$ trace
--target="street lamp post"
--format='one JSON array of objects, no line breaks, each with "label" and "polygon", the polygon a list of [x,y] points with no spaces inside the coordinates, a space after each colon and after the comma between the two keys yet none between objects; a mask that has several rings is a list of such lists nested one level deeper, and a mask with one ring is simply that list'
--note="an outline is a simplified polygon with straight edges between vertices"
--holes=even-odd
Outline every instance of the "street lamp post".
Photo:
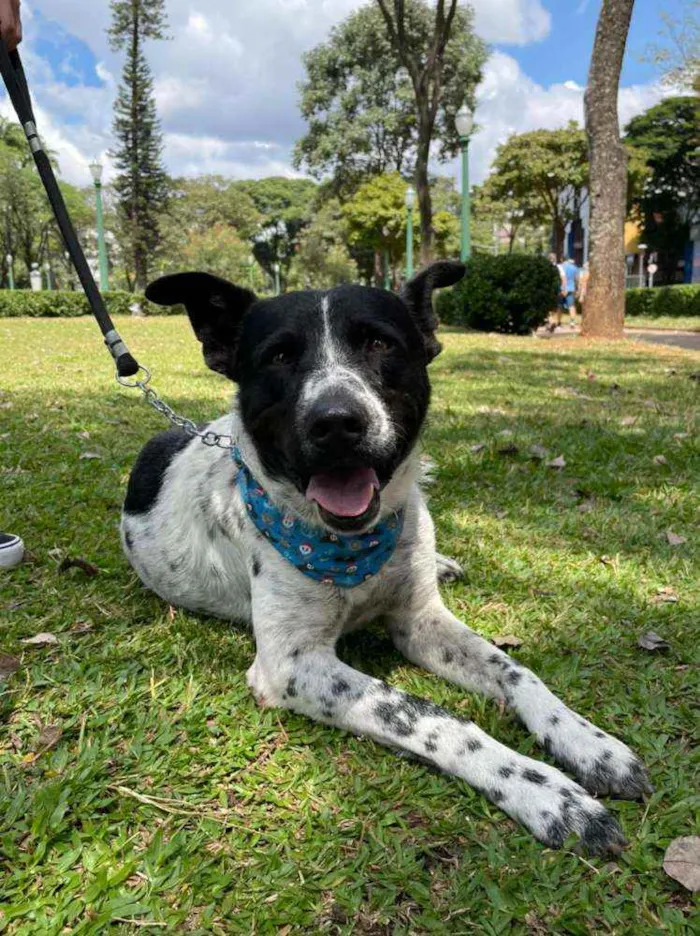
[{"label": "street lamp post", "polygon": [[645,252],[647,248],[646,244],[641,243],[638,245],[639,249],[639,272],[638,283],[639,287],[643,287],[644,283],[644,268]]},{"label": "street lamp post", "polygon": [[470,137],[473,127],[473,112],[465,102],[459,109],[455,118],[455,125],[460,141],[462,157],[462,196],[461,219],[461,243],[460,258],[463,262],[469,259],[471,252],[470,212],[469,165],[468,150]]},{"label": "street lamp post", "polygon": [[412,186],[408,186],[405,195],[405,204],[407,212],[406,237],[406,279],[408,280],[412,277],[414,272],[413,253],[413,219],[412,212],[415,202],[416,193]]},{"label": "street lamp post", "polygon": [[104,228],[102,204],[102,181],[103,166],[96,159],[89,167],[94,181],[96,202],[96,213],[98,246],[100,277],[100,288],[103,293],[109,289],[108,274],[108,266],[104,232]]},{"label": "street lamp post", "polygon": [[13,260],[13,254],[9,253],[6,255],[6,259],[8,274],[8,285],[10,290],[14,290]]}]

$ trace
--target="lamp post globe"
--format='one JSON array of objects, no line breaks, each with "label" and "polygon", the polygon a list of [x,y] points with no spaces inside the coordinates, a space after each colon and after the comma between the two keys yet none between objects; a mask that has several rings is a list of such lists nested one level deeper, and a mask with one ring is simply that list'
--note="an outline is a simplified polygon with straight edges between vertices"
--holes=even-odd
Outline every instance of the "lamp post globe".
[{"label": "lamp post globe", "polygon": [[100,278],[100,290],[103,292],[109,289],[108,274],[108,264],[104,232],[104,227],[102,201],[102,178],[104,166],[97,160],[94,160],[89,166],[95,187],[97,232]]},{"label": "lamp post globe", "polygon": [[470,207],[469,172],[469,161],[468,150],[470,137],[473,130],[474,117],[470,107],[465,102],[455,114],[455,127],[460,140],[462,164],[462,194],[461,217],[461,241],[460,258],[463,262],[469,259],[471,252]]},{"label": "lamp post globe", "polygon": [[405,192],[405,205],[407,213],[406,232],[406,280],[410,279],[413,275],[414,271],[413,252],[413,208],[415,204],[416,194],[415,189],[410,185]]},{"label": "lamp post globe", "polygon": [[12,253],[8,252],[6,256],[7,271],[8,281],[8,286],[10,290],[14,290],[14,278],[13,263],[14,259]]},{"label": "lamp post globe", "polygon": [[278,296],[281,294],[280,276],[280,266],[279,262],[274,262],[273,265],[274,281],[275,295]]}]

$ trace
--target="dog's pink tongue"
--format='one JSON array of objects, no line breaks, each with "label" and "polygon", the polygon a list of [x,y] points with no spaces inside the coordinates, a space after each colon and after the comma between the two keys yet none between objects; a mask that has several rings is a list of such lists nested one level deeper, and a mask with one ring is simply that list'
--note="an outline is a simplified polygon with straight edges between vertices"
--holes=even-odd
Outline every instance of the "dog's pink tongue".
[{"label": "dog's pink tongue", "polygon": [[370,505],[375,488],[380,488],[375,469],[362,468],[350,471],[340,471],[323,473],[312,476],[306,492],[306,499],[315,501],[327,511],[337,516],[346,517],[356,517],[364,513]]}]

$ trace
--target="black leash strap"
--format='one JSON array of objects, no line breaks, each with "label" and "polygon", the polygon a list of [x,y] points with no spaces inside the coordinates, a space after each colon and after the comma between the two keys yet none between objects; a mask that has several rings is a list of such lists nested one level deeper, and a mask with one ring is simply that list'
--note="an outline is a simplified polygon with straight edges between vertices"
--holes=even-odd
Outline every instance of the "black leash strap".
[{"label": "black leash strap", "polygon": [[10,98],[26,136],[42,182],[53,210],[54,215],[94,316],[103,334],[105,343],[115,361],[118,377],[127,377],[137,374],[139,366],[116,330],[107,310],[102,296],[97,286],[77,237],[49,159],[43,148],[37,129],[26,79],[18,51],[9,52],[5,42],[0,38],[0,70]]}]

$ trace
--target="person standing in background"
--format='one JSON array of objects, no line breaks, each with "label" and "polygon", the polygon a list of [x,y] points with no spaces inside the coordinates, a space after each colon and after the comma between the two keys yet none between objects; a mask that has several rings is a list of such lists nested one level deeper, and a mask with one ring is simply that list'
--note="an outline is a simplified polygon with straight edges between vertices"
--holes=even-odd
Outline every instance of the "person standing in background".
[{"label": "person standing in background", "polygon": [[589,268],[589,263],[587,260],[584,264],[580,274],[578,286],[577,302],[581,316],[583,316],[590,273]]},{"label": "person standing in background", "polygon": [[561,290],[557,315],[557,326],[561,325],[562,312],[568,311],[570,320],[570,327],[574,328],[576,324],[576,314],[575,303],[581,271],[571,257],[565,257],[564,261],[558,265],[561,281]]},{"label": "person standing in background", "polygon": [[20,14],[20,0],[0,0],[0,37],[8,44],[9,51],[13,51],[17,46],[21,40],[22,34]]}]

